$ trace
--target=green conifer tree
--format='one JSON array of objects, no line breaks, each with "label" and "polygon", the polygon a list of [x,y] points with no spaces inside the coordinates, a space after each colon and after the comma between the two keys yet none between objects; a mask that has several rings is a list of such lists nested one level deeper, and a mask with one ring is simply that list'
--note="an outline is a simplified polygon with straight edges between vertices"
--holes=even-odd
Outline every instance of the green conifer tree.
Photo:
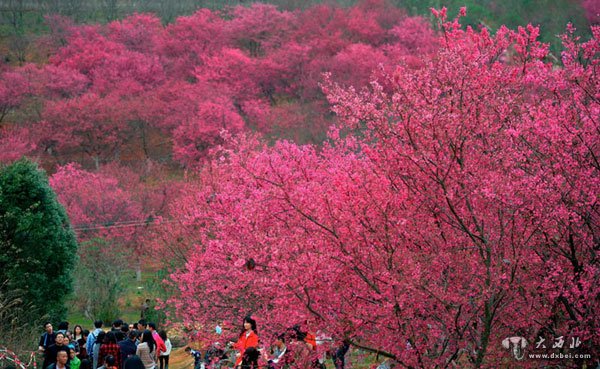
[{"label": "green conifer tree", "polygon": [[5,292],[19,290],[24,305],[29,307],[27,317],[30,323],[44,319],[55,321],[65,318],[67,312],[64,306],[65,300],[72,290],[72,272],[77,255],[77,241],[64,208],[59,204],[44,172],[33,162],[23,159],[0,169],[0,288]]}]

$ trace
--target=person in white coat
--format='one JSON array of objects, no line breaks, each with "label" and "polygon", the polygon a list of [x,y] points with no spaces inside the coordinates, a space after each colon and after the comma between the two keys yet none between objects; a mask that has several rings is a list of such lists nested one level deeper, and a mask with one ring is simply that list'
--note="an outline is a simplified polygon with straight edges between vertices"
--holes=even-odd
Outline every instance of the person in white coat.
[{"label": "person in white coat", "polygon": [[159,335],[163,340],[165,344],[166,348],[166,351],[162,352],[161,353],[159,357],[159,365],[160,369],[168,369],[169,363],[169,357],[172,347],[172,345],[170,339],[169,339],[165,330],[160,330]]}]

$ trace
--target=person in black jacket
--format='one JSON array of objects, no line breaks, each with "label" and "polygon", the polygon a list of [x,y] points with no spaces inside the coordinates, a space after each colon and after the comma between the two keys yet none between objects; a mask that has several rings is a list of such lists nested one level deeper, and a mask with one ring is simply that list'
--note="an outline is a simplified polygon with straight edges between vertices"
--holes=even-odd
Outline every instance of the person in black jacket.
[{"label": "person in black jacket", "polygon": [[45,333],[41,335],[38,349],[42,354],[47,348],[55,343],[56,334],[53,331],[53,327],[51,323],[47,321],[44,325]]},{"label": "person in black jacket", "polygon": [[130,357],[135,355],[137,347],[135,343],[139,334],[137,331],[128,331],[128,338],[118,343],[120,347],[122,364],[120,368],[124,368],[124,364],[126,360]]},{"label": "person in black jacket", "polygon": [[56,339],[55,344],[49,346],[45,351],[45,356],[43,366],[44,369],[50,365],[56,363],[57,357],[58,352],[63,351],[66,353],[68,362],[69,358],[69,354],[70,350],[68,346],[64,344],[64,333],[56,333]]}]

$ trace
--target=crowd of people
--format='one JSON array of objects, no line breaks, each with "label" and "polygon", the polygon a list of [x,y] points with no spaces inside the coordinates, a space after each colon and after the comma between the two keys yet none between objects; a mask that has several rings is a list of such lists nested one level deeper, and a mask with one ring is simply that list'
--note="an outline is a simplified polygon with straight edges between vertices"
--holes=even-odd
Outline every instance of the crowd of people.
[{"label": "crowd of people", "polygon": [[[128,324],[119,319],[113,322],[110,330],[106,332],[103,328],[104,323],[100,320],[94,321],[94,329],[90,331],[77,324],[71,331],[68,322],[61,322],[56,331],[50,321],[44,324],[44,332],[40,338],[38,350],[43,356],[42,369],[153,369],[157,368],[168,369],[172,345],[164,330],[158,331],[155,323],[146,321],[142,319],[136,323]],[[132,367],[133,363],[139,367]]]},{"label": "crowd of people", "polygon": [[[270,345],[264,345],[259,338],[256,321],[249,316],[244,318],[241,330],[236,338],[225,344],[216,342],[202,354],[203,352],[189,348],[185,348],[195,359],[195,369],[235,367],[245,369],[254,369],[258,368],[275,369],[309,368],[314,369],[326,369],[326,358],[331,357],[336,369],[345,369],[345,355],[349,349],[349,344],[346,340],[339,346],[333,346],[326,350],[318,350],[317,348],[326,342],[331,343],[331,338],[317,337],[314,333],[303,331],[299,325],[295,325],[274,337]],[[222,327],[217,325],[215,331],[218,335],[222,335]]]},{"label": "crowd of people", "polygon": [[[71,331],[67,322],[61,322],[56,332],[50,322],[44,324],[45,332],[41,335],[38,350],[44,357],[42,369],[168,369],[172,346],[165,330],[157,331],[156,324],[142,319],[136,323],[128,324],[119,319],[113,322],[109,331],[103,329],[104,323],[99,320],[94,322],[94,329],[90,331],[77,324]],[[310,332],[304,332],[298,324],[275,336],[270,345],[265,346],[259,338],[256,321],[249,316],[244,318],[240,334],[228,343],[215,342],[203,352],[186,347],[186,351],[194,357],[194,369],[222,368],[229,367],[248,369],[253,368],[284,369],[301,368],[324,369],[326,357],[331,357],[336,369],[345,369],[345,355],[350,345],[345,341],[340,345],[327,350],[317,350],[318,346],[327,340]],[[214,331],[220,336],[224,331],[219,323]]]}]

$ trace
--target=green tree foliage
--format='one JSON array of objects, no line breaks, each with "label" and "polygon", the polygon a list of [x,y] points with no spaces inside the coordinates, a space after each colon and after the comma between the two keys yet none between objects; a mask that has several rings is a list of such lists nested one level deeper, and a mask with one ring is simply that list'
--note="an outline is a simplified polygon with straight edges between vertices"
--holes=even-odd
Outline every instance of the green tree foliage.
[{"label": "green tree foliage", "polygon": [[58,202],[55,194],[49,185],[46,175],[35,163],[22,159],[9,166],[0,169],[0,281],[7,281],[0,286],[2,294],[17,290],[22,291],[21,298],[24,304],[30,307],[26,318],[31,322],[45,318],[53,320],[63,319],[67,313],[63,302],[72,289],[71,273],[76,259],[77,247],[76,238],[64,209]]},{"label": "green tree foliage", "polygon": [[461,24],[476,27],[485,26],[494,31],[503,25],[513,28],[526,25],[530,23],[535,26],[540,26],[540,41],[550,44],[552,53],[560,60],[559,50],[562,50],[562,44],[560,39],[557,35],[563,34],[568,23],[574,24],[580,35],[587,39],[591,36],[588,23],[585,17],[585,11],[580,1],[564,0],[436,0],[391,0],[390,2],[399,7],[407,9],[412,15],[427,15],[431,7],[438,9],[444,6],[448,8],[448,14],[455,16],[463,5],[467,8],[467,16],[461,20]]},{"label": "green tree foliage", "polygon": [[117,300],[125,290],[123,272],[127,270],[130,254],[121,245],[110,240],[99,238],[94,238],[80,244],[80,260],[75,270],[75,296],[78,296],[73,307],[92,320],[112,321],[120,317],[121,313]]}]

